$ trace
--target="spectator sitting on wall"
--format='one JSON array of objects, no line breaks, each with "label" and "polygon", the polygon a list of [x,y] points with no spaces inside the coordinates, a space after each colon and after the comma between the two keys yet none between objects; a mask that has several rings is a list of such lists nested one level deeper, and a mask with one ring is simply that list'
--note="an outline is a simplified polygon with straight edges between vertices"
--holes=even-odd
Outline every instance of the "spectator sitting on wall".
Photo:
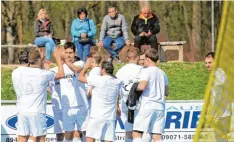
[{"label": "spectator sitting on wall", "polygon": [[[100,47],[104,47],[108,52],[110,54],[110,58],[107,60],[112,62],[114,58],[114,60],[118,63],[120,62],[118,54],[125,44],[128,46],[130,45],[130,41],[129,40],[127,23],[124,16],[118,13],[116,7],[109,7],[108,10],[108,15],[107,15],[103,18],[103,22],[102,24],[98,46]],[[115,42],[116,46],[113,50],[111,46],[113,42],[114,44]]]},{"label": "spectator sitting on wall", "polygon": [[37,19],[34,25],[34,28],[35,38],[34,42],[39,48],[45,46],[46,50],[46,62],[49,63],[50,63],[51,55],[54,50],[56,46],[52,38],[53,36],[53,31],[52,24],[46,10],[44,9],[40,9],[38,13]]},{"label": "spectator sitting on wall", "polygon": [[[90,52],[90,47],[93,41],[92,42],[94,35],[95,37],[96,31],[96,27],[93,20],[88,18],[87,17],[88,13],[86,9],[84,8],[80,8],[79,10],[78,8],[77,14],[78,18],[74,19],[71,26],[71,32],[73,39],[73,41],[75,45],[77,50],[77,54],[80,59],[84,61],[88,60],[87,59],[87,56]],[[84,53],[84,57],[83,55]]]},{"label": "spectator sitting on wall", "polygon": [[152,13],[149,7],[143,7],[140,14],[135,16],[131,26],[131,30],[135,37],[134,40],[134,46],[138,48],[139,50],[141,47],[141,45],[145,43],[151,45],[151,48],[153,48],[157,50],[157,41],[156,34],[159,33],[160,29],[159,19],[158,19],[156,15]]}]

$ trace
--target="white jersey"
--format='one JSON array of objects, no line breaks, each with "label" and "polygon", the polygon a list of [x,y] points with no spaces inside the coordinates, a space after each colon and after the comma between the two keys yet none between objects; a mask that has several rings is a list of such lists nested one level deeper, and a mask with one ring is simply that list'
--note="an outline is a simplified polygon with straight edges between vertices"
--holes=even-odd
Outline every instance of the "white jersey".
[{"label": "white jersey", "polygon": [[91,70],[89,73],[89,77],[99,75],[100,77],[101,73],[101,68],[99,67],[95,67],[92,69]]},{"label": "white jersey", "polygon": [[156,67],[146,67],[148,68],[144,68],[141,73],[140,81],[147,81],[147,85],[141,96],[142,100],[141,101],[141,106],[140,110],[143,109],[151,109],[164,110],[165,108],[165,87],[164,76],[163,72],[160,68]]},{"label": "white jersey", "polygon": [[[78,81],[78,79],[79,73],[74,73],[66,64],[63,65],[65,75],[64,78],[60,79],[61,95],[62,99],[61,103],[63,108],[64,107],[69,107],[86,106],[88,109],[88,104],[86,95],[85,94],[85,84]],[[84,67],[84,62],[82,61],[77,61],[73,63],[76,66]]]},{"label": "white jersey", "polygon": [[106,120],[115,120],[116,118],[116,106],[117,96],[122,83],[120,80],[110,76],[106,75],[104,76],[96,76],[88,77],[87,79],[88,85],[92,86],[93,87],[92,96],[92,103],[90,117],[92,118],[96,118]]},{"label": "white jersey", "polygon": [[123,84],[120,91],[121,101],[120,100],[121,110],[127,110],[126,101],[127,101],[130,90],[133,84],[134,83],[139,80],[141,71],[143,67],[139,65],[132,63],[128,63],[130,64],[127,64],[117,71],[116,76],[116,77],[122,81],[123,81]]},{"label": "white jersey", "polygon": [[[93,67],[95,68],[91,69],[88,75],[88,77],[99,76],[101,75],[101,68],[99,67]],[[87,86],[87,90],[89,90],[86,92],[89,92],[91,88],[91,86]]]},{"label": "white jersey", "polygon": [[[91,77],[96,76],[100,76],[101,74],[101,68],[99,67],[93,67],[95,68],[91,69],[91,71],[90,71],[88,76]],[[89,93],[92,87],[91,86],[87,86],[87,93]],[[88,102],[89,102],[89,106],[91,106],[91,99],[89,99]]]},{"label": "white jersey", "polygon": [[228,84],[227,80],[226,75],[222,68],[217,68],[215,72],[214,84],[213,85],[211,91],[212,96],[211,98],[211,102],[214,106],[215,105],[212,109],[215,113],[216,111],[216,117],[224,117],[231,116],[231,95],[229,91],[230,84]]},{"label": "white jersey", "polygon": [[[50,89],[51,99],[52,97],[51,102],[54,107],[55,108],[59,110],[62,108],[61,103],[61,94],[60,81],[58,80],[52,80],[54,81],[50,81],[49,85]],[[56,68],[53,68],[50,70],[56,73],[58,72],[58,67],[54,67]]]},{"label": "white jersey", "polygon": [[26,67],[21,66],[16,69],[12,72],[12,80],[13,84],[17,97],[17,105],[18,113],[23,113],[27,112],[34,113],[46,113],[46,109],[47,89],[48,82],[54,80],[55,75],[54,72],[43,70],[38,68]]}]

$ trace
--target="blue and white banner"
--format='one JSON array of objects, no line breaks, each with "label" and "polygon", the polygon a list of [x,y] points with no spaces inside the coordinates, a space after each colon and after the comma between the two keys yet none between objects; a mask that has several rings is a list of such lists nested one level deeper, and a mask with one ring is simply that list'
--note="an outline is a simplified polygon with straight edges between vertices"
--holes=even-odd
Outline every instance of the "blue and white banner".
[{"label": "blue and white banner", "polygon": [[[172,142],[176,141],[187,142],[192,142],[193,137],[195,133],[196,125],[197,125],[202,107],[203,101],[168,101],[166,104],[166,111],[165,118],[166,116],[165,132],[162,137],[163,141],[164,142]],[[5,105],[3,104],[1,108],[1,141],[4,142],[16,142],[17,140],[16,131],[17,125],[16,106],[14,105]],[[54,142],[56,141],[55,136],[55,134],[53,134],[53,114],[51,105],[47,105],[47,133],[48,133],[47,137],[47,141],[50,142]],[[116,125],[116,142],[124,142],[124,126],[121,120],[122,119],[118,119]]]}]

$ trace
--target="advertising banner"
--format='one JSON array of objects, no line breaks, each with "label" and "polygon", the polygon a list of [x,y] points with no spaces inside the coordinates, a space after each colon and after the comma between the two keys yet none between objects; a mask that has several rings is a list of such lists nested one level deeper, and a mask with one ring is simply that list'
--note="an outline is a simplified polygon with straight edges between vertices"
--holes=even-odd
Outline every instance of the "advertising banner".
[{"label": "advertising banner", "polygon": [[[203,102],[198,100],[199,101],[168,101],[166,104],[166,109],[165,116],[166,120],[165,127],[165,131],[162,137],[163,141],[164,142],[172,142],[176,141],[187,142],[192,142],[193,137],[195,133],[196,125],[197,125],[202,107]],[[17,131],[17,123],[16,106],[14,105],[6,105],[2,104],[1,111],[1,141],[4,142],[16,142],[17,140],[16,129]],[[47,141],[50,142],[55,142],[56,140],[55,134],[53,134],[53,115],[52,108],[50,104],[48,104],[47,107]],[[121,119],[118,118],[116,122],[116,142],[124,142],[124,125]]]}]

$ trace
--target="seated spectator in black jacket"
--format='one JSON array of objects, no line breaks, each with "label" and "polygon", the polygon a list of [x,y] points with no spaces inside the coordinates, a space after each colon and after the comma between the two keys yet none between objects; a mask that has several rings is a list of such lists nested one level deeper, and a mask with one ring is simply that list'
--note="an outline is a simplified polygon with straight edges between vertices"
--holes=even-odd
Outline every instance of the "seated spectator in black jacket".
[{"label": "seated spectator in black jacket", "polygon": [[51,55],[53,52],[56,46],[56,45],[52,37],[53,37],[54,32],[53,31],[52,24],[48,15],[46,9],[40,9],[38,13],[37,20],[35,21],[34,28],[35,38],[34,42],[39,48],[44,47],[45,47],[46,51],[46,63],[50,64],[51,62]]},{"label": "seated spectator in black jacket", "polygon": [[151,45],[151,48],[158,50],[157,45],[157,41],[156,34],[159,33],[160,29],[160,26],[159,21],[156,15],[152,13],[151,12],[150,8],[146,7],[143,7],[140,14],[135,16],[131,26],[131,30],[135,37],[134,40],[134,46],[140,49],[142,44],[147,43],[145,44]]}]

